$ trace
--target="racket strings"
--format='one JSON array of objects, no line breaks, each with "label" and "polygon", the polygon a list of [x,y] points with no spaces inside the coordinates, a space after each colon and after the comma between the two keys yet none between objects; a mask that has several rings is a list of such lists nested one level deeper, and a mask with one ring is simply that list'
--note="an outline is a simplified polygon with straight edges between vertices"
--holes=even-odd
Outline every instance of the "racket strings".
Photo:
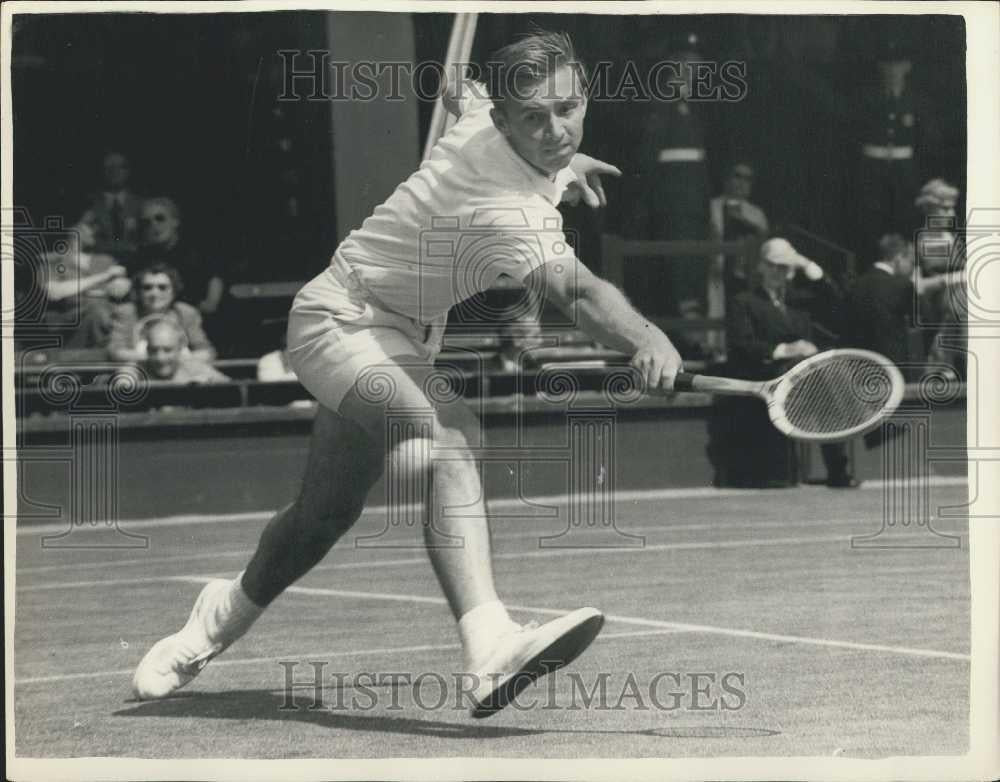
[{"label": "racket strings", "polygon": [[800,431],[820,435],[827,435],[864,426],[880,418],[893,394],[893,379],[886,367],[871,359],[845,356],[832,357],[829,361],[818,363],[794,379],[784,402],[785,415],[790,425]]}]

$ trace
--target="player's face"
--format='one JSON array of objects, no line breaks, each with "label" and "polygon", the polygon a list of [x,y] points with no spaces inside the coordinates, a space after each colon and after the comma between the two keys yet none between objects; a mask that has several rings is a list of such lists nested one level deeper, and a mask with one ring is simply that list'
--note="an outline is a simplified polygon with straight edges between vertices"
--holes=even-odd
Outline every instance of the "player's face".
[{"label": "player's face", "polygon": [[175,374],[179,364],[181,350],[178,336],[170,329],[157,327],[152,329],[148,339],[147,348],[147,369],[154,378],[163,380],[172,378]]},{"label": "player's face", "polygon": [[538,170],[551,175],[566,167],[582,142],[584,117],[586,113],[586,101],[581,82],[575,69],[564,65],[545,79],[521,91],[525,94],[509,97],[502,109],[494,108],[492,116],[496,126],[519,155]]},{"label": "player's face", "polygon": [[140,294],[143,310],[146,314],[166,311],[174,301],[174,292],[170,277],[166,273],[145,274],[140,281]]}]

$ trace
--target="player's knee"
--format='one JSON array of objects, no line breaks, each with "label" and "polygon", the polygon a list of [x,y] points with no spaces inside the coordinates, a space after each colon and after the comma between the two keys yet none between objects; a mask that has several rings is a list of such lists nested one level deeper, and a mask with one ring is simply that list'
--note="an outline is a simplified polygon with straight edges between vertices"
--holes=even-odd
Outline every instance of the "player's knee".
[{"label": "player's knee", "polygon": [[443,470],[450,473],[475,470],[475,464],[467,435],[461,431],[450,430],[436,433],[433,438],[425,437],[409,438],[398,443],[391,449],[390,456],[391,469],[395,474],[410,477],[421,475],[432,475]]},{"label": "player's knee", "polygon": [[388,454],[391,472],[397,475],[412,477],[424,474],[432,469],[434,442],[431,437],[411,437],[399,441],[392,446]]}]

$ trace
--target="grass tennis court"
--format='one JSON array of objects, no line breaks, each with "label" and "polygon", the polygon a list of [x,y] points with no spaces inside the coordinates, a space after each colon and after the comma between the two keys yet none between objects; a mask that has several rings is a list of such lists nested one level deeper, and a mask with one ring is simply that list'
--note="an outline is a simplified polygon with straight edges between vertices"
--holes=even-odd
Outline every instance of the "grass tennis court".
[{"label": "grass tennis court", "polygon": [[[561,532],[560,519],[504,518],[509,502],[495,508],[494,543],[498,586],[516,621],[540,620],[587,603],[604,610],[609,620],[594,645],[570,667],[527,689],[515,706],[485,721],[470,720],[449,691],[442,707],[439,681],[451,688],[461,655],[455,629],[416,533],[413,548],[355,548],[354,537],[382,530],[384,514],[370,511],[324,562],[276,602],[252,630],[175,697],[157,702],[129,702],[130,673],[151,643],[182,625],[203,582],[209,577],[234,574],[244,565],[266,520],[265,514],[144,522],[148,550],[61,551],[41,548],[39,530],[21,529],[18,541],[15,671],[16,747],[19,756],[236,757],[636,757],[816,755],[869,758],[909,754],[957,754],[966,752],[969,696],[969,565],[966,521],[936,520],[935,529],[961,535],[961,548],[852,549],[849,537],[874,533],[880,526],[883,491],[871,483],[856,493],[809,487],[780,491],[670,490],[619,494],[615,521],[622,531],[646,536],[643,548],[539,547],[538,537]],[[931,507],[965,504],[966,486],[945,480],[931,488]],[[584,705],[579,684],[590,690],[603,680],[608,695]],[[318,701],[312,679],[317,669],[324,684]],[[288,670],[297,683],[286,691]]]}]

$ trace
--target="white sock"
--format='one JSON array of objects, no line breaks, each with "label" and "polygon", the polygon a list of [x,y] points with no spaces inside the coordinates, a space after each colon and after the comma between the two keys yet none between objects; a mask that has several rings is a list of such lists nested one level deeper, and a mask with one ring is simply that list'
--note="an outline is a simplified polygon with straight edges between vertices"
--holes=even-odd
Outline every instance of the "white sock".
[{"label": "white sock", "polygon": [[233,581],[227,596],[227,601],[234,616],[242,617],[251,616],[257,617],[263,612],[264,608],[253,602],[245,592],[242,587],[242,583],[243,571]]},{"label": "white sock", "polygon": [[474,671],[478,665],[484,663],[493,650],[497,640],[517,627],[510,618],[505,607],[501,601],[495,600],[476,606],[461,617],[458,623],[458,630],[463,649],[463,658],[466,671]]},{"label": "white sock", "polygon": [[222,593],[221,598],[210,614],[208,619],[209,625],[208,630],[210,638],[216,638],[223,633],[227,638],[235,634],[242,635],[257,618],[263,613],[264,609],[253,602],[243,590],[241,582],[243,575],[242,571],[229,585],[226,591]]}]

